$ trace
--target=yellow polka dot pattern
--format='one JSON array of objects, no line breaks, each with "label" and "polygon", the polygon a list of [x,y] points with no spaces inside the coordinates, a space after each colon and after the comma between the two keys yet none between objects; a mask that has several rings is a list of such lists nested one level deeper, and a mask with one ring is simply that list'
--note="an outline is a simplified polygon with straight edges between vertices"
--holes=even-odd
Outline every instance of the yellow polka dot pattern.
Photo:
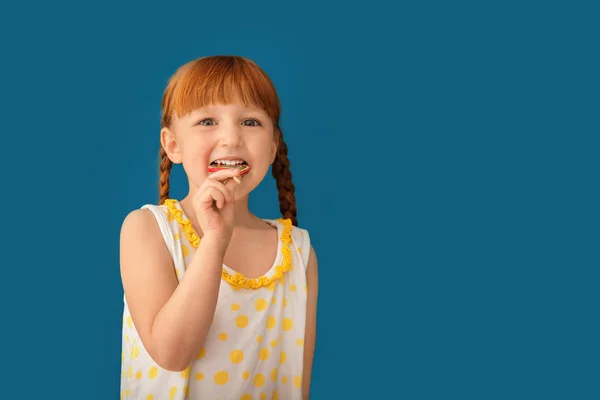
[{"label": "yellow polka dot pattern", "polygon": [[188,379],[190,375],[190,371],[191,367],[189,365],[185,370],[181,372],[181,376],[186,379]]},{"label": "yellow polka dot pattern", "polygon": [[263,298],[258,298],[260,299],[256,300],[255,305],[256,310],[260,312],[266,310],[268,306],[268,302]]},{"label": "yellow polka dot pattern", "polygon": [[221,385],[225,385],[229,380],[229,375],[227,371],[219,371],[219,372],[215,374],[214,380],[216,384]]},{"label": "yellow polka dot pattern", "polygon": [[242,351],[240,350],[235,350],[230,353],[230,359],[232,363],[237,364],[241,363],[243,361],[244,357],[244,355]]},{"label": "yellow polka dot pattern", "polygon": [[270,355],[270,353],[269,349],[265,347],[265,348],[260,349],[259,354],[259,358],[261,361],[265,361],[269,359]]},{"label": "yellow polka dot pattern", "polygon": [[284,331],[288,331],[292,329],[293,323],[291,319],[287,318],[285,318],[282,322],[282,327]]},{"label": "yellow polka dot pattern", "polygon": [[255,375],[254,381],[254,385],[257,387],[262,387],[266,382],[266,377],[262,374],[259,373]]},{"label": "yellow polka dot pattern", "polygon": [[240,315],[242,316],[237,317],[236,322],[237,327],[240,328],[245,328],[248,324],[248,317],[244,315]]},{"label": "yellow polka dot pattern", "polygon": [[200,360],[200,359],[204,358],[204,357],[206,354],[206,348],[204,347],[203,346],[198,354],[197,353],[196,359]]},{"label": "yellow polka dot pattern", "polygon": [[[148,400],[166,399],[171,400],[185,400],[199,398],[212,398],[216,392],[218,397],[244,400],[301,398],[303,353],[304,347],[305,308],[307,292],[305,268],[310,251],[306,232],[291,225],[289,220],[270,221],[278,229],[280,241],[276,260],[269,272],[257,279],[248,279],[224,265],[218,303],[206,339],[189,366],[179,371],[171,371],[161,368],[149,355],[141,342],[125,303],[122,325],[123,332],[121,398],[126,398],[136,392],[136,398]],[[167,200],[166,204],[157,208],[166,222],[159,224],[171,253],[175,255],[174,264],[177,280],[183,278],[196,250],[201,242],[178,202]],[[163,230],[167,225],[171,232]]]},{"label": "yellow polka dot pattern", "polygon": [[151,380],[157,379],[156,378],[158,375],[158,368],[155,366],[151,366],[148,372],[148,375]]}]

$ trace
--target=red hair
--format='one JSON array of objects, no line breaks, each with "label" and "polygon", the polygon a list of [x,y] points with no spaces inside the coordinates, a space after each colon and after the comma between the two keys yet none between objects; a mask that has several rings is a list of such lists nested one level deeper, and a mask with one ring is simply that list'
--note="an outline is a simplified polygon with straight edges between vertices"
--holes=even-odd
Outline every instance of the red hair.
[{"label": "red hair", "polygon": [[[254,105],[263,109],[271,118],[278,143],[277,153],[272,166],[272,174],[276,181],[279,196],[280,210],[283,218],[291,219],[293,225],[297,226],[295,193],[288,156],[288,152],[279,123],[281,108],[279,99],[273,83],[263,70],[254,61],[238,56],[212,56],[195,59],[180,67],[169,80],[162,97],[162,108],[161,127],[169,127],[173,117],[181,117],[199,108],[216,103],[230,104],[235,100],[234,95],[238,93],[245,106]],[[163,204],[169,197],[170,184],[169,180],[172,163],[161,145],[159,152],[160,159],[159,190],[159,204]]]}]

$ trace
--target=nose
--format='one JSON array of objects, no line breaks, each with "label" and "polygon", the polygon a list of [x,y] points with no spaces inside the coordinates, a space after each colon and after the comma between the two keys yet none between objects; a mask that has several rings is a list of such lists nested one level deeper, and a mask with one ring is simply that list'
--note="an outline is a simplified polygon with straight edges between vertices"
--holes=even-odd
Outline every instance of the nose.
[{"label": "nose", "polygon": [[220,131],[219,139],[221,146],[235,147],[239,147],[242,145],[243,139],[242,141],[241,128],[233,124],[224,126]]}]

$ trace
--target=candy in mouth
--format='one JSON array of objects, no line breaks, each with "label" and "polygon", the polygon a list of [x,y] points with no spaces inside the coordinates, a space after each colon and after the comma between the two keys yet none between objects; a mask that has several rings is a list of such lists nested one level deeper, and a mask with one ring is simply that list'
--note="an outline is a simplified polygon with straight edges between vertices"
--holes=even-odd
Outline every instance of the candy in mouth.
[{"label": "candy in mouth", "polygon": [[220,170],[227,169],[236,168],[240,169],[241,175],[248,173],[251,168],[245,161],[241,160],[234,162],[225,162],[218,160],[213,162],[209,165],[208,170],[210,172],[216,172]]}]

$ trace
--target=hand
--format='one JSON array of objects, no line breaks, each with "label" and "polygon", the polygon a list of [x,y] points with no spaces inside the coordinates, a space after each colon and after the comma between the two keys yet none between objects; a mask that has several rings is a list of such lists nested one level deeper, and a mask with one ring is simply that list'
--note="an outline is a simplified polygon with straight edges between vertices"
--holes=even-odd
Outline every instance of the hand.
[{"label": "hand", "polygon": [[224,241],[228,243],[233,232],[234,220],[234,210],[235,190],[238,184],[236,181],[240,179],[240,171],[236,168],[231,168],[218,171],[210,174],[198,189],[193,198],[193,205],[196,218],[204,236],[208,235]]}]

